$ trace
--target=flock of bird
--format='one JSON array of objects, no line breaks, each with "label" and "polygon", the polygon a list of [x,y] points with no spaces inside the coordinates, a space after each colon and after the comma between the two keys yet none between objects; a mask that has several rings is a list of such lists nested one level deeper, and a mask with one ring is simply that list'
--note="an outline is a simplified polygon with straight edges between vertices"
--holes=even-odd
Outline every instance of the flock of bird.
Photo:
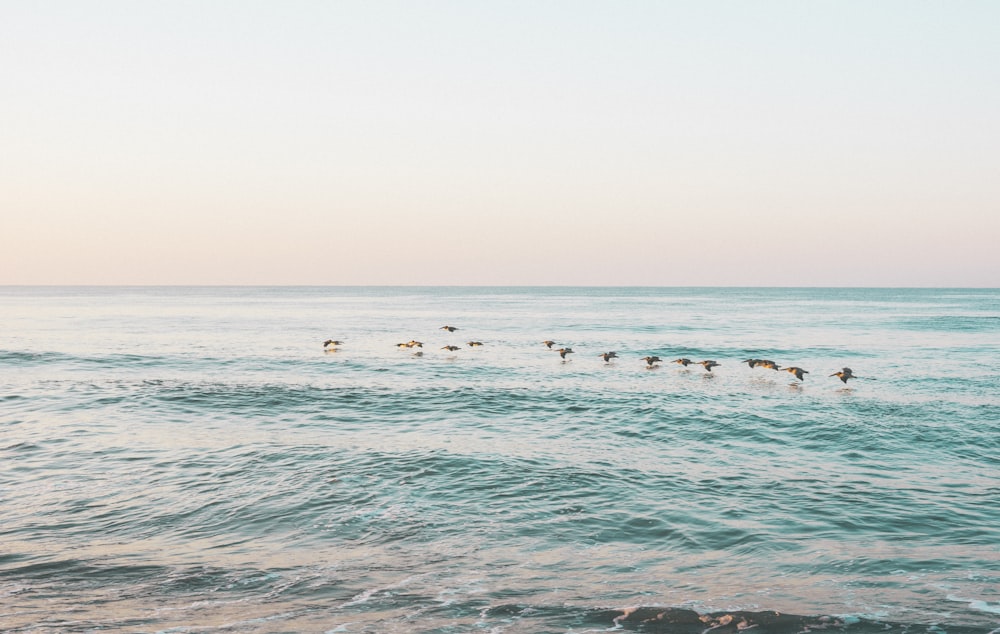
[{"label": "flock of bird", "polygon": [[[750,358],[740,362],[748,364],[751,369],[758,367],[775,371],[785,371],[795,376],[799,381],[804,381],[804,376],[810,372],[798,366],[781,367],[772,360],[755,358]],[[707,372],[711,372],[713,368],[722,365],[713,360],[704,360],[695,362],[687,358],[678,358],[671,362],[686,367],[693,364],[702,366]],[[559,354],[562,359],[566,360],[568,354],[576,354],[571,347],[554,348],[558,344],[550,339],[540,342],[549,349]],[[846,384],[848,380],[858,378],[849,367],[844,367],[839,371],[828,376],[836,377]],[[344,342],[339,340],[327,339],[323,345],[325,351],[336,351]],[[640,358],[651,368],[664,361],[658,356],[653,355]],[[423,342],[412,340],[395,345],[400,348],[423,348]],[[612,359],[620,358],[616,351],[609,351],[598,354],[607,363],[611,363]],[[450,344],[441,347],[442,350],[453,351],[459,350],[460,346]],[[470,347],[477,347],[485,345],[480,341],[469,341],[465,344]],[[459,328],[446,325],[439,329],[454,333]]]}]

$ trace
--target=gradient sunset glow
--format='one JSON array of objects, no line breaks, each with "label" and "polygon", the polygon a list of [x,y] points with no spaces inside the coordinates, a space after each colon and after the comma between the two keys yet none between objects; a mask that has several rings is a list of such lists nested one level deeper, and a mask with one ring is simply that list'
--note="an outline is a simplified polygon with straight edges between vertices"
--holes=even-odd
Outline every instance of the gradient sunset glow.
[{"label": "gradient sunset glow", "polygon": [[0,10],[0,79],[5,86],[0,133],[0,284],[236,284],[996,286],[1000,278],[1000,76],[999,4],[992,2],[483,2],[93,2],[4,3]]}]

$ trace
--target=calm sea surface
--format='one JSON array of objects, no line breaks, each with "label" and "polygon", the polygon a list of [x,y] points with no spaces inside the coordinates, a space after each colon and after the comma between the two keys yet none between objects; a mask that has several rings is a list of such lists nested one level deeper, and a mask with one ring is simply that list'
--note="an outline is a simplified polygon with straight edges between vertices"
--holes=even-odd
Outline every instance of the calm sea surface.
[{"label": "calm sea surface", "polygon": [[[0,287],[0,630],[19,632],[604,632],[810,632],[1000,632],[1000,290],[531,288],[56,288]],[[739,363],[751,356],[809,370],[804,379]],[[719,362],[714,371],[668,363],[678,357]],[[566,361],[540,343],[547,338],[575,350]],[[846,365],[860,378],[845,384],[830,375]],[[612,349],[620,357],[607,364],[597,355]],[[323,351],[329,338],[343,340],[337,351]],[[410,339],[425,342],[422,349],[395,346]],[[668,362],[647,369],[646,355]]]}]

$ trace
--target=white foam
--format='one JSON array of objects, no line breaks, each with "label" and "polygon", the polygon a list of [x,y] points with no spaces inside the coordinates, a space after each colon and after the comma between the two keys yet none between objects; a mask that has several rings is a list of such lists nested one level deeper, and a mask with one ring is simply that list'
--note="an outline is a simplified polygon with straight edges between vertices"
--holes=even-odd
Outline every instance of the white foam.
[{"label": "white foam", "polygon": [[950,594],[946,596],[948,600],[967,604],[970,609],[995,614],[1000,614],[1000,603],[994,604],[981,600],[966,598]]}]

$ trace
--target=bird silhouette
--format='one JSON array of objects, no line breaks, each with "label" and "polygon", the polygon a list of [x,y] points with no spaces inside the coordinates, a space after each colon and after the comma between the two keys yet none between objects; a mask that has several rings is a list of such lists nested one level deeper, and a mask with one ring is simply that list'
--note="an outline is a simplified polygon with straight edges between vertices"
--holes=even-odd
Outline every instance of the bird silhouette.
[{"label": "bird silhouette", "polygon": [[757,359],[755,365],[756,367],[760,367],[776,371],[783,369],[777,364],[773,361],[769,360]]},{"label": "bird silhouette", "polygon": [[781,368],[774,361],[763,359],[752,358],[742,361],[742,363],[747,363],[750,368],[758,367],[762,367],[767,369],[778,370]]},{"label": "bird silhouette", "polygon": [[809,372],[804,370],[801,368],[792,366],[792,367],[783,368],[783,370],[788,372],[794,375],[800,381],[804,380],[804,374],[808,374]]},{"label": "bird silhouette", "polygon": [[848,367],[844,367],[842,370],[828,376],[832,377],[837,376],[843,383],[847,384],[848,380],[858,378],[854,375],[852,370]]}]

